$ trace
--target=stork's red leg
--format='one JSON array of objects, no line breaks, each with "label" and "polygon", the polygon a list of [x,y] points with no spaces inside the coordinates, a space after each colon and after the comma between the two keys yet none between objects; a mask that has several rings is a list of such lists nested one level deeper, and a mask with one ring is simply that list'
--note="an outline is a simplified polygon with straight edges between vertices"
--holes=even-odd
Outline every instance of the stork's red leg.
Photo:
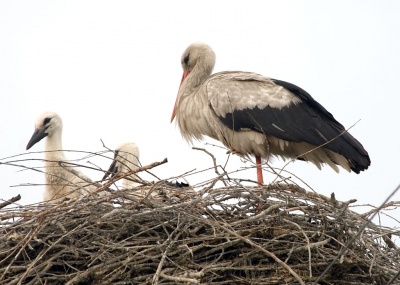
[{"label": "stork's red leg", "polygon": [[256,155],[256,159],[257,175],[257,180],[259,185],[263,185],[264,184],[263,179],[262,169],[261,162],[261,157],[257,156]]}]

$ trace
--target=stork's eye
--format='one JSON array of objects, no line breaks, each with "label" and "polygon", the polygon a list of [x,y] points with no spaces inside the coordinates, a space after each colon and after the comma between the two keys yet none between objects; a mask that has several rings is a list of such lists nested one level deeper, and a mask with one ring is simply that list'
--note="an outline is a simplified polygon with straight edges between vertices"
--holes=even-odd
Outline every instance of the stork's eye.
[{"label": "stork's eye", "polygon": [[184,61],[185,65],[188,65],[190,54],[188,54],[185,58],[184,56]]},{"label": "stork's eye", "polygon": [[47,125],[51,120],[51,118],[45,118],[43,124],[43,126]]}]

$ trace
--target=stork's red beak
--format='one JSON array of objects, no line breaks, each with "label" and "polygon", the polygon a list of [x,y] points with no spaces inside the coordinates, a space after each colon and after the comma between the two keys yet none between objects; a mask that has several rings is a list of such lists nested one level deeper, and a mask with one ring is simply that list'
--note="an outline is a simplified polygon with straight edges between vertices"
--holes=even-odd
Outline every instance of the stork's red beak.
[{"label": "stork's red beak", "polygon": [[171,122],[170,120],[171,124],[174,119],[176,114],[176,108],[178,100],[179,95],[179,91],[182,84],[186,77],[189,75],[190,71],[186,69],[183,74],[182,77],[180,85],[178,90],[178,94],[175,102],[173,112],[171,118]]}]

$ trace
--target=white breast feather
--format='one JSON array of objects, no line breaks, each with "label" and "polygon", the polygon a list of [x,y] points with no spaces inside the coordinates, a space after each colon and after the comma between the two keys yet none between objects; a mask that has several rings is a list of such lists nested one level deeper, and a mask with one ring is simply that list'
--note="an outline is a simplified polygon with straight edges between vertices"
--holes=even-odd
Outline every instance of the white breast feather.
[{"label": "white breast feather", "polygon": [[205,91],[200,88],[188,97],[183,97],[180,102],[180,109],[179,116],[177,116],[177,122],[181,131],[182,136],[189,142],[192,143],[192,139],[201,140],[203,139],[203,136],[209,136],[213,138],[216,138],[214,125],[216,124],[215,120],[219,120],[212,112],[209,105],[209,102],[206,96],[200,95]]}]

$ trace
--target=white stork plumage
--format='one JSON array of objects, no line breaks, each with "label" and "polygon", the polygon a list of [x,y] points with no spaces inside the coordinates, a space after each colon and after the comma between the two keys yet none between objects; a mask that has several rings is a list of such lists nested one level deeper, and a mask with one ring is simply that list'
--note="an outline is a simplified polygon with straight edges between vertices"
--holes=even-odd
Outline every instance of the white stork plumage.
[{"label": "white stork plumage", "polygon": [[211,75],[215,62],[215,53],[208,45],[201,43],[194,43],[189,46],[182,55],[181,62],[184,71],[172,115],[171,123],[175,116],[182,135],[189,143],[194,139],[201,140],[205,135],[220,141],[231,150],[243,156],[251,154],[256,157],[258,184],[263,184],[261,158],[268,160],[272,156],[278,156],[284,158],[293,158],[312,162],[320,169],[322,165],[327,164],[338,172],[337,164],[349,171],[357,173],[367,169],[370,164],[370,159],[367,152],[359,142],[351,135],[345,129],[325,108],[312,98],[306,91],[295,85],[287,82],[266,77],[255,73],[235,71],[221,72]]},{"label": "white stork plumage", "polygon": [[[89,178],[78,171],[79,177],[70,171],[67,170],[66,167],[72,168],[65,156],[62,145],[62,130],[63,126],[61,118],[59,115],[53,112],[45,112],[38,117],[35,124],[35,130],[26,148],[28,150],[38,142],[45,138],[46,138],[45,152],[45,179],[46,183],[44,195],[44,201],[55,201],[60,199],[77,197],[88,193],[96,189]],[[64,167],[60,165],[61,162],[65,163]],[[81,179],[82,176],[85,180]]]},{"label": "white stork plumage", "polygon": [[[110,166],[107,172],[103,176],[102,180],[106,179],[110,174],[111,178],[117,174],[122,174],[139,168],[139,148],[135,143],[131,142],[127,142],[122,144],[115,149],[115,153],[113,161]],[[141,179],[135,174],[133,174],[123,178],[122,187],[125,189],[133,188],[142,184],[135,182]]]}]

